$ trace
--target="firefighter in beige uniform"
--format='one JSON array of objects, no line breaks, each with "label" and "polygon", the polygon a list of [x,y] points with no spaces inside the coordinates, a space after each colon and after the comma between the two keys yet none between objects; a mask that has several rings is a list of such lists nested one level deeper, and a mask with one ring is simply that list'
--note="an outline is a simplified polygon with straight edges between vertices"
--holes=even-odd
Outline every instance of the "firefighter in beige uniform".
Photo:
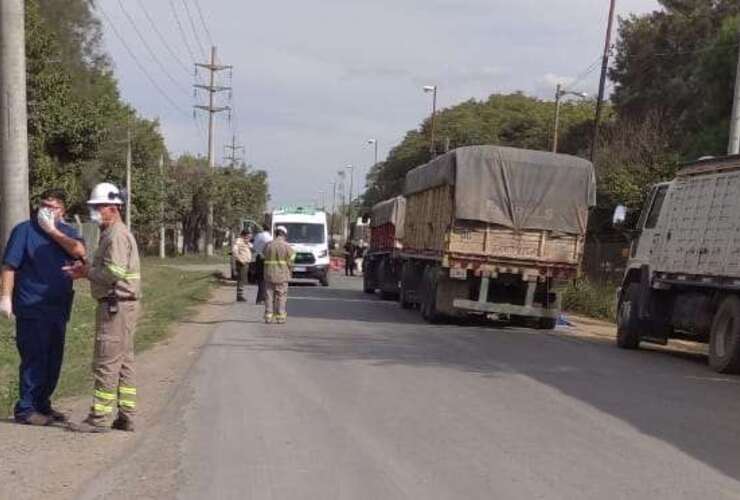
[{"label": "firefighter in beige uniform", "polygon": [[292,267],[295,253],[286,240],[288,235],[287,230],[284,226],[278,226],[275,231],[275,239],[267,244],[263,252],[264,256],[266,297],[265,304],[265,323],[272,323],[274,319],[279,325],[287,321],[287,302],[288,286],[292,273]]},{"label": "firefighter in beige uniform", "polygon": [[88,203],[92,220],[101,226],[99,245],[92,265],[76,266],[68,271],[75,278],[85,277],[89,279],[92,297],[97,301],[95,345],[93,364],[93,372],[95,385],[93,403],[88,417],[79,425],[73,426],[73,430],[84,432],[99,432],[107,430],[106,424],[117,407],[117,417],[111,426],[115,430],[134,431],[133,419],[136,407],[136,392],[134,358],[134,334],[139,311],[140,287],[140,267],[137,243],[125,224],[121,220],[120,207],[123,203],[119,190],[111,184],[103,183],[95,187]]}]

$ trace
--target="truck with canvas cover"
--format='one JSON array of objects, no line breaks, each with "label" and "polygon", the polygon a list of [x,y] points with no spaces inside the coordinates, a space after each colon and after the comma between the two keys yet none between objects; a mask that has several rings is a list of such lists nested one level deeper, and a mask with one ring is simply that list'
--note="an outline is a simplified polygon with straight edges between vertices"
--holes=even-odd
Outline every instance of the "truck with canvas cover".
[{"label": "truck with canvas cover", "polygon": [[576,278],[582,258],[589,210],[595,203],[595,177],[591,162],[572,156],[496,146],[471,146],[454,150],[410,171],[407,175],[405,188],[406,208],[400,302],[405,309],[418,304],[424,318],[430,321],[471,314],[497,317],[519,323],[531,323],[541,328],[554,329],[560,310],[560,298],[555,288],[557,283]]},{"label": "truck with canvas cover", "polygon": [[363,288],[366,293],[373,293],[378,289],[383,299],[396,299],[400,291],[400,281],[402,264],[400,253],[403,247],[403,237],[406,201],[402,195],[376,204],[372,209],[370,221],[370,243],[363,262]]},{"label": "truck with canvas cover", "polygon": [[[722,373],[740,373],[740,156],[708,158],[684,166],[673,180],[655,185],[652,189],[635,227],[630,229],[634,236],[626,272],[617,294],[618,347],[636,349],[642,341],[665,345],[671,337],[709,343],[709,364],[715,370]],[[625,213],[622,206],[615,213],[615,223],[624,223]]]}]

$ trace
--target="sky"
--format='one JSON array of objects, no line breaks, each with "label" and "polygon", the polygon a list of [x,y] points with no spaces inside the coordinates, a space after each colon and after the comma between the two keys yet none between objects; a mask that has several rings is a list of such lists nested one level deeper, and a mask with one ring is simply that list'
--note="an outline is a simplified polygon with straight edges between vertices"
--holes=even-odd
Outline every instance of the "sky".
[{"label": "sky", "polygon": [[[273,2],[234,0],[99,0],[97,4],[103,23],[105,45],[112,60],[123,98],[147,118],[159,118],[168,148],[174,156],[184,153],[207,154],[207,113],[192,107],[207,104],[207,93],[193,90],[193,83],[207,83],[207,70],[200,69],[195,76],[194,63],[206,63],[212,45],[217,46],[217,63],[234,67],[218,72],[216,84],[233,89],[216,94],[215,106],[230,106],[233,111],[215,114],[215,153],[218,164],[227,163],[225,145],[234,139],[246,149],[238,151],[248,164],[268,172],[272,206],[320,203],[323,190],[326,203],[331,203],[332,183],[347,166],[353,166],[354,192],[363,189],[365,175],[375,159],[371,138],[378,141],[380,161],[431,113],[431,96],[422,91],[424,85],[438,85],[438,107],[444,108],[472,98],[483,99],[493,93],[519,91],[550,100],[559,81],[571,85],[572,90],[596,95],[609,5],[609,0],[288,0]],[[617,15],[643,14],[659,8],[657,0],[617,0]]]}]

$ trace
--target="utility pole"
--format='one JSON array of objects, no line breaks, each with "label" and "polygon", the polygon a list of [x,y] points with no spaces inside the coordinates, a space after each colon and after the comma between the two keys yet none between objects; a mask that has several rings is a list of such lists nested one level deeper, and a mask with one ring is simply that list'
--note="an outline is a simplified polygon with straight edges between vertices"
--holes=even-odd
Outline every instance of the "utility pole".
[{"label": "utility pole", "polygon": [[25,39],[24,0],[0,0],[0,187],[0,249],[4,247],[15,225],[29,218],[28,153]]},{"label": "utility pole", "polygon": [[160,185],[160,193],[161,197],[160,206],[160,227],[159,250],[160,259],[166,259],[166,247],[165,208],[165,191],[164,168],[164,155],[162,154],[159,159]]},{"label": "utility pole", "polygon": [[233,134],[231,143],[224,146],[226,150],[229,150],[229,154],[228,154],[223,158],[229,161],[230,167],[234,168],[240,160],[242,162],[242,158],[238,156],[238,151],[240,150],[244,151],[246,147],[237,145],[236,136],[237,135]]},{"label": "utility pole", "polygon": [[593,162],[598,141],[600,118],[601,120],[602,106],[604,98],[609,58],[611,47],[611,38],[616,2],[616,0],[610,0],[610,6],[602,65],[599,89],[596,105],[594,124],[591,144],[590,159]]},{"label": "utility pole", "polygon": [[130,232],[131,229],[131,205],[132,193],[131,189],[132,179],[132,137],[130,125],[127,131],[127,142],[126,165],[126,203],[125,207],[126,213],[126,225]]},{"label": "utility pole", "polygon": [[738,51],[738,63],[736,71],[735,92],[732,114],[728,151],[728,155],[735,155],[740,154],[740,48]]},{"label": "utility pole", "polygon": [[[230,87],[220,86],[215,85],[215,76],[218,72],[233,68],[229,65],[220,65],[216,64],[216,56],[217,48],[211,46],[210,62],[206,64],[200,63],[196,63],[197,67],[206,68],[209,72],[209,85],[194,84],[194,87],[199,88],[208,92],[208,106],[196,105],[195,108],[209,112],[208,143],[208,163],[210,169],[215,169],[214,134],[215,120],[215,114],[221,112],[230,110],[230,107],[226,106],[218,107],[214,105],[214,98],[216,93],[230,90]],[[209,196],[208,205],[208,210],[206,226],[206,255],[211,257],[214,253],[214,239],[213,235],[214,215],[214,206],[213,201]]]},{"label": "utility pole", "polygon": [[352,216],[353,191],[353,187],[354,167],[350,165],[346,167],[350,172],[349,198],[347,206],[348,228],[348,237],[351,238]]},{"label": "utility pole", "polygon": [[331,220],[330,224],[332,235],[335,228],[335,215],[336,209],[337,187],[337,181],[335,180],[336,181],[332,181],[333,197],[332,207]]},{"label": "utility pole", "polygon": [[556,87],[555,104],[555,119],[554,126],[553,141],[552,152],[557,154],[558,146],[558,138],[560,115],[560,106],[562,94],[562,86],[559,82]]},{"label": "utility pole", "polygon": [[438,88],[437,85],[428,85],[423,88],[424,92],[433,94],[433,100],[431,120],[431,129],[430,152],[431,157],[433,160],[436,156],[435,135],[436,110],[437,102],[437,92]]}]

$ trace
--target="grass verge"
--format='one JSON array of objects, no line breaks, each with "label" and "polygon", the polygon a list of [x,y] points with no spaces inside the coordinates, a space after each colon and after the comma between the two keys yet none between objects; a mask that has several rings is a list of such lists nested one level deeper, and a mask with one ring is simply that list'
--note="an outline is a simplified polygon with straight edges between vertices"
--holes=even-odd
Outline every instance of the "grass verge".
[{"label": "grass verge", "polygon": [[616,308],[615,297],[617,285],[613,284],[596,284],[585,279],[581,279],[570,283],[562,292],[562,308],[567,311],[598,319],[616,321]]},{"label": "grass verge", "polygon": [[[145,350],[166,337],[171,324],[186,317],[194,306],[206,300],[211,289],[217,282],[210,272],[185,271],[171,267],[161,266],[173,262],[154,259],[144,259],[142,269],[144,293],[142,313],[138,323],[136,338],[136,351]],[[89,293],[89,287],[86,282],[79,282],[76,287],[76,298],[71,321],[67,329],[64,364],[59,386],[55,394],[56,398],[82,394],[92,387],[91,367],[94,330],[94,313],[96,305]],[[17,397],[18,385],[17,375],[18,357],[15,345],[15,329],[11,322],[4,320],[0,322],[0,416],[12,415],[12,407]]]}]

